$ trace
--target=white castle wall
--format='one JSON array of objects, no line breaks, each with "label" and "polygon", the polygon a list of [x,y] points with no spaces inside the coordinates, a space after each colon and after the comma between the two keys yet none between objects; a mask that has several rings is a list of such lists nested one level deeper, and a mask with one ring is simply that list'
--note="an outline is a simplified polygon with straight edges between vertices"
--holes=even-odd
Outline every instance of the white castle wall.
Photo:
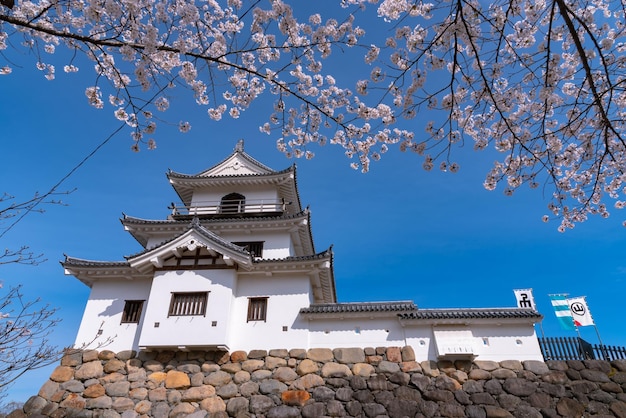
[{"label": "white castle wall", "polygon": [[[251,275],[239,279],[236,298],[233,305],[231,325],[232,329],[229,346],[233,350],[241,350],[248,351],[263,347],[279,347],[298,348],[308,346],[308,332],[306,328],[306,323],[299,319],[299,310],[303,307],[309,305],[310,284],[307,275],[290,275],[278,277],[270,277],[262,275]],[[247,321],[248,297],[259,297],[268,296],[266,321]],[[286,326],[286,332],[282,328]]]},{"label": "white castle wall", "polygon": [[[121,324],[125,300],[148,300],[151,280],[120,280],[97,281],[93,284],[76,339],[75,347],[89,346],[90,349],[106,342],[109,336],[113,339],[106,345],[106,349],[125,350],[137,346],[137,329],[143,324]],[[123,295],[119,292],[123,288]]]},{"label": "white castle wall", "polygon": [[[166,271],[156,272],[149,298],[145,311],[144,323],[139,341],[139,347],[157,347],[170,346],[174,347],[192,345],[200,346],[207,345],[226,345],[229,326],[230,307],[234,298],[232,289],[235,287],[236,273],[234,269],[213,269],[215,270],[179,271]],[[167,316],[172,292],[198,292],[209,291],[206,316]]]}]

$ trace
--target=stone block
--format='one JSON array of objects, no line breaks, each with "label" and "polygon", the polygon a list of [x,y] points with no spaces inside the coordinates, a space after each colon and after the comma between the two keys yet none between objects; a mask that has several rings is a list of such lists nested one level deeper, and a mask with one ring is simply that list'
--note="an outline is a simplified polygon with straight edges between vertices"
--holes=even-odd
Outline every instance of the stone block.
[{"label": "stone block", "polygon": [[416,361],[415,353],[413,347],[411,346],[406,346],[402,347],[401,352],[402,362],[412,362]]},{"label": "stone block", "polygon": [[281,393],[281,399],[284,404],[288,405],[292,405],[303,406],[311,397],[308,391],[302,390],[288,390]]},{"label": "stone block", "polygon": [[523,366],[521,362],[518,360],[506,360],[500,362],[500,366],[503,368],[515,371],[518,371],[523,370]]},{"label": "stone block", "polygon": [[239,390],[237,385],[233,383],[229,383],[220,387],[216,392],[217,396],[221,397],[223,399],[229,399],[239,395]]},{"label": "stone block", "polygon": [[130,388],[130,383],[127,381],[121,381],[119,382],[111,383],[105,385],[105,390],[107,395],[113,397],[128,397],[129,392]]},{"label": "stone block", "polygon": [[267,350],[251,350],[248,354],[248,358],[251,359],[264,359],[267,355]]},{"label": "stone block", "polygon": [[209,374],[204,378],[203,384],[210,385],[217,387],[231,382],[232,378],[231,374],[220,370]]},{"label": "stone block", "polygon": [[68,350],[64,355],[61,360],[61,365],[64,366],[75,367],[82,364],[83,355],[82,351]]},{"label": "stone block", "polygon": [[577,418],[582,417],[585,410],[585,406],[575,399],[569,398],[561,398],[558,402],[556,407],[557,411],[561,416],[573,418]]},{"label": "stone block", "polygon": [[50,380],[57,382],[65,382],[70,380],[74,378],[74,368],[67,366],[59,366],[51,373]]},{"label": "stone block", "polygon": [[74,377],[80,380],[86,380],[92,378],[97,378],[103,376],[104,372],[102,364],[100,360],[95,360],[83,364],[75,370]]},{"label": "stone block", "polygon": [[112,407],[113,402],[111,398],[107,396],[99,396],[101,397],[87,399],[86,402],[86,409],[108,409]]},{"label": "stone block", "polygon": [[234,374],[240,371],[241,371],[241,363],[227,363],[221,365],[220,370],[227,373]]},{"label": "stone block", "polygon": [[381,361],[377,366],[376,370],[380,373],[395,373],[399,371],[400,371],[400,366],[397,362],[385,361]]},{"label": "stone block", "polygon": [[498,363],[494,361],[484,360],[475,360],[474,363],[477,367],[483,370],[488,371],[490,372],[499,368],[500,368],[499,364]]},{"label": "stone block", "polygon": [[352,372],[348,366],[344,364],[332,363],[325,363],[322,367],[321,371],[322,377],[338,377],[351,376]]},{"label": "stone block", "polygon": [[272,370],[278,367],[283,367],[287,365],[287,361],[283,358],[277,357],[267,356],[265,359],[265,366],[268,370]]},{"label": "stone block", "polygon": [[338,362],[344,364],[348,364],[361,363],[365,361],[365,355],[363,349],[359,348],[335,348],[333,352],[334,359]]},{"label": "stone block", "polygon": [[265,361],[257,359],[251,359],[243,362],[241,366],[242,366],[242,370],[244,370],[251,373],[257,370],[261,369],[265,367]]},{"label": "stone block", "polygon": [[84,363],[94,361],[99,359],[99,355],[100,353],[96,350],[84,350],[83,352],[82,350],[83,358],[82,362]]},{"label": "stone block", "polygon": [[38,395],[42,398],[46,400],[50,400],[55,393],[59,391],[60,387],[59,383],[55,382],[51,380],[48,380],[40,389],[38,393]]},{"label": "stone block", "polygon": [[149,413],[150,412],[152,408],[152,404],[150,401],[146,400],[142,400],[135,405],[134,411],[139,414],[141,415],[145,415]]},{"label": "stone block", "polygon": [[259,382],[259,390],[261,394],[275,394],[277,395],[284,391],[288,388],[285,384],[277,380],[271,379],[267,379]]},{"label": "stone block", "polygon": [[[109,350],[103,350],[98,353],[96,358],[91,358],[87,361],[91,361],[97,359],[107,361],[112,359],[115,358],[115,354],[113,351]],[[91,357],[94,353],[95,352],[91,351],[90,355]]]},{"label": "stone block", "polygon": [[204,410],[208,412],[212,416],[217,413],[226,411],[226,403],[220,398],[216,397],[212,397],[202,400],[200,403],[200,407]]},{"label": "stone block", "polygon": [[297,380],[293,384],[294,388],[303,390],[307,390],[315,387],[324,385],[325,383],[324,379],[320,376],[316,374],[308,374],[303,376]]},{"label": "stone block", "polygon": [[245,383],[246,382],[250,381],[251,377],[250,373],[246,371],[241,370],[241,371],[236,372],[233,377],[233,382],[237,384]]},{"label": "stone block", "polygon": [[303,349],[292,349],[290,350],[289,351],[289,356],[296,359],[301,360],[305,359],[307,355],[307,350]]},{"label": "stone block", "polygon": [[74,393],[70,393],[61,403],[60,401],[60,407],[65,408],[80,410],[84,409],[86,405],[86,401],[83,397],[79,395]]},{"label": "stone block", "polygon": [[39,396],[33,396],[27,400],[24,405],[22,409],[27,415],[31,415],[35,414],[39,412],[46,406],[48,402],[43,398]]},{"label": "stone block", "polygon": [[190,378],[186,373],[174,370],[167,371],[165,382],[165,387],[169,389],[188,389],[191,385]]},{"label": "stone block", "polygon": [[105,362],[104,366],[103,368],[105,373],[112,373],[114,372],[125,373],[125,366],[126,366],[125,362],[117,359],[112,359],[110,360]]},{"label": "stone block", "polygon": [[270,397],[263,395],[254,395],[250,397],[249,406],[250,412],[262,416],[273,407],[275,406],[275,402]]},{"label": "stone block", "polygon": [[398,363],[402,361],[402,358],[401,351],[400,347],[388,347],[386,351],[386,357],[387,361],[394,362]]},{"label": "stone block", "polygon": [[249,406],[249,399],[242,397],[234,397],[236,398],[229,399],[226,405],[226,411],[229,415],[233,417],[240,416],[240,414],[244,414],[248,412]]},{"label": "stone block", "polygon": [[289,351],[285,349],[271,349],[270,351],[269,349],[268,355],[272,357],[286,358],[289,357]]},{"label": "stone block", "polygon": [[311,373],[316,373],[319,369],[319,368],[315,362],[309,359],[303,359],[298,365],[296,369],[296,372],[301,376]]},{"label": "stone block", "polygon": [[308,350],[307,354],[307,358],[311,360],[316,362],[325,363],[333,361],[334,357],[332,350],[324,348],[314,348]]},{"label": "stone block", "polygon": [[288,367],[277,367],[272,374],[272,377],[277,380],[288,383],[293,381],[298,378],[298,374],[292,369]]},{"label": "stone block", "polygon": [[493,370],[491,373],[492,377],[498,379],[504,379],[513,378],[517,377],[517,374],[512,370],[504,368],[498,368],[500,369]]},{"label": "stone block", "polygon": [[235,351],[230,354],[230,360],[232,363],[236,363],[241,362],[247,360],[247,354],[245,351],[239,350],[241,351]]},{"label": "stone block", "polygon": [[205,399],[210,397],[215,396],[216,392],[215,387],[208,385],[202,385],[204,386],[190,388],[182,392],[182,396],[181,400],[184,402],[199,402]]},{"label": "stone block", "polygon": [[535,374],[536,375],[543,375],[549,372],[550,370],[548,366],[545,362],[532,360],[529,360],[522,363],[525,370],[529,371]]},{"label": "stone block", "polygon": [[375,373],[375,369],[373,365],[365,363],[357,363],[352,366],[352,374],[364,377],[368,377]]}]

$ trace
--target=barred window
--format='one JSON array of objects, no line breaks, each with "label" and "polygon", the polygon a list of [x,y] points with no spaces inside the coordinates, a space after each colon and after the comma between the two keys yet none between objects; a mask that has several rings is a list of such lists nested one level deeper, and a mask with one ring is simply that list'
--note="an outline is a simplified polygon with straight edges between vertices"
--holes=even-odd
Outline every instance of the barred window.
[{"label": "barred window", "polygon": [[244,248],[251,253],[255,257],[262,257],[263,251],[263,246],[264,242],[262,241],[241,241],[239,242],[234,242],[232,243],[236,245]]},{"label": "barred window", "polygon": [[169,309],[168,316],[187,316],[200,315],[204,316],[206,313],[207,302],[208,296],[208,292],[186,292],[182,293],[172,293],[171,301]]},{"label": "barred window", "polygon": [[141,317],[142,310],[144,301],[142,300],[126,300],[122,316],[121,323],[138,323]]},{"label": "barred window", "polygon": [[253,298],[249,298],[247,321],[266,321],[267,305],[268,297],[257,297]]}]

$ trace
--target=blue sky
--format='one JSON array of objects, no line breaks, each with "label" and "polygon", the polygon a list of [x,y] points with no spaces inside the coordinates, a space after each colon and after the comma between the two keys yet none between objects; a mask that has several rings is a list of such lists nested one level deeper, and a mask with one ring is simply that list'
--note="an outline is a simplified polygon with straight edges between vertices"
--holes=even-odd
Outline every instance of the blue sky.
[{"label": "blue sky", "polygon": [[[457,174],[423,171],[419,157],[392,149],[366,175],[352,169],[339,147],[311,148],[318,155],[312,160],[297,160],[301,202],[311,207],[314,239],[318,252],[334,244],[336,289],[340,301],[414,300],[420,308],[515,306],[514,288],[533,288],[539,311],[545,315],[542,326],[546,336],[576,336],[560,329],[548,300],[548,293],[566,293],[586,297],[604,344],[626,346],[621,297],[626,289],[626,229],[621,225],[626,213],[614,210],[609,220],[592,219],[563,234],[557,232],[558,222],[542,223],[550,190],[520,190],[511,197],[504,196],[501,189],[489,193],[481,185],[495,155],[473,151],[470,146],[456,150],[461,169]],[[164,176],[167,169],[193,174],[213,165],[231,153],[238,139],[245,138],[245,151],[269,166],[280,170],[294,163],[275,150],[275,137],[259,133],[258,124],[265,120],[262,103],[255,106],[238,120],[211,121],[191,102],[175,102],[167,118],[175,124],[184,116],[192,121],[192,130],[183,136],[175,128],[161,125],[157,131],[158,149],[131,153],[128,131],[118,134],[63,183],[59,190],[77,190],[62,199],[66,205],[45,206],[45,213],[31,213],[2,238],[1,246],[14,248],[27,243],[33,251],[44,253],[48,261],[38,266],[0,266],[0,280],[7,286],[22,284],[27,298],[39,298],[59,309],[60,324],[54,332],[53,342],[61,346],[73,344],[89,289],[72,277],[64,275],[59,262],[65,255],[98,260],[118,260],[141,249],[119,222],[122,213],[143,218],[164,219],[168,214],[167,206],[178,198]],[[45,192],[75,166],[118,127],[109,107],[99,111],[88,107],[83,90],[93,76],[89,67],[71,76],[58,71],[55,81],[48,82],[29,59],[22,59],[23,67],[1,78],[0,132],[2,191],[15,195],[17,201],[28,199],[36,192]],[[24,401],[36,393],[50,374],[50,368],[26,375],[11,388],[6,400]],[[593,326],[579,329],[583,337],[594,344],[598,339]]]}]

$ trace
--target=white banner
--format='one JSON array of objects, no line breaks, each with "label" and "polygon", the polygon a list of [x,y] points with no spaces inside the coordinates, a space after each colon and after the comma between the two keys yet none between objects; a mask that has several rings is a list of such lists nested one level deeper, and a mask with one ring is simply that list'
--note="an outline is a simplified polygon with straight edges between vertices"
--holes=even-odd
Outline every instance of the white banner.
[{"label": "white banner", "polygon": [[586,302],[585,297],[567,298],[567,302],[572,315],[572,317],[576,326],[586,326],[595,325],[592,317],[589,310]]},{"label": "white banner", "polygon": [[532,293],[532,289],[514,289],[514,293],[516,298],[518,308],[526,308],[536,310],[536,305]]}]

